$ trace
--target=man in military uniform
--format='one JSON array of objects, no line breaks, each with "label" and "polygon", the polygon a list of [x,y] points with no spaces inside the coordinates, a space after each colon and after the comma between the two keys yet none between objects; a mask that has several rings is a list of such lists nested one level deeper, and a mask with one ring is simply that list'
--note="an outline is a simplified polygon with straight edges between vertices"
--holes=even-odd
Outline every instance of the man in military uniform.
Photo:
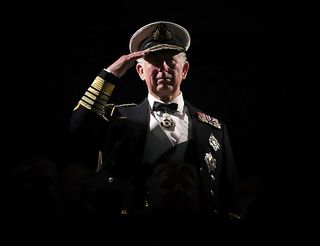
[{"label": "man in military uniform", "polygon": [[[122,56],[108,67],[102,70],[87,90],[73,111],[71,122],[71,131],[76,134],[83,132],[90,133],[91,138],[80,138],[79,144],[94,147],[99,158],[96,173],[86,188],[86,203],[89,211],[116,214],[136,214],[147,208],[160,208],[154,202],[170,197],[165,206],[170,207],[171,201],[175,206],[174,211],[183,211],[184,205],[190,210],[201,210],[223,219],[239,218],[239,202],[237,180],[237,174],[226,126],[221,121],[204,113],[185,100],[180,89],[181,82],[186,79],[190,65],[187,59],[187,51],[190,45],[190,36],[187,30],[178,24],[166,21],[158,21],[143,26],[132,35],[129,44],[130,53]],[[121,78],[134,63],[138,75],[146,84],[148,91],[146,98],[139,104],[128,104],[116,105],[111,103],[113,90],[122,83]],[[172,190],[187,194],[185,198],[197,193],[194,197],[179,203],[173,200],[183,196],[166,196],[165,192],[176,194]],[[158,168],[165,163],[165,168]],[[157,166],[157,173],[153,172]]]}]

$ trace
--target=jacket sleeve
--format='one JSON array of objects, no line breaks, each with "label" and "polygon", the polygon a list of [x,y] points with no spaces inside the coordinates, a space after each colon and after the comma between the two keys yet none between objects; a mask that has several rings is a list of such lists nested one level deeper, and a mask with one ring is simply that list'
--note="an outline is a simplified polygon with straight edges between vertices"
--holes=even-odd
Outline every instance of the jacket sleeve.
[{"label": "jacket sleeve", "polygon": [[119,80],[116,76],[104,70],[102,70],[89,87],[76,105],[71,114],[69,128],[69,132],[71,141],[70,151],[74,161],[80,162],[85,162],[84,165],[96,166],[98,153],[105,140],[104,137],[109,125],[108,123],[115,114],[117,114],[116,105],[108,103],[111,97],[115,87]]},{"label": "jacket sleeve", "polygon": [[79,108],[83,107],[103,117],[107,117],[108,109],[112,108],[112,104],[109,104],[109,100],[113,92],[116,85],[119,81],[119,78],[108,72],[104,70],[102,70],[92,83],[80,100],[76,106],[73,111],[77,113]]}]

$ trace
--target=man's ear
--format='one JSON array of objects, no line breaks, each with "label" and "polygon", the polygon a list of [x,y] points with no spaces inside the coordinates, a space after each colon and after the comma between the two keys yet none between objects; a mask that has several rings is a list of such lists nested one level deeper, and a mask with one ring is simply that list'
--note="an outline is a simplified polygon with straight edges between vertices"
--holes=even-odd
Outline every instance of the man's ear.
[{"label": "man's ear", "polygon": [[182,77],[184,80],[187,76],[189,68],[190,67],[189,62],[186,62],[183,67],[182,76]]},{"label": "man's ear", "polygon": [[141,80],[145,80],[144,69],[141,63],[138,62],[136,65],[136,70],[139,75],[141,79]]}]

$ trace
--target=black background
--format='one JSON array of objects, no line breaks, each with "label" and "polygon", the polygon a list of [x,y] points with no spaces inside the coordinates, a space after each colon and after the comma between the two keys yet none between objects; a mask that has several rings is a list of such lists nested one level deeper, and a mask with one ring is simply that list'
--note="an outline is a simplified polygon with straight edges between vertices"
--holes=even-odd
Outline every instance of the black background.
[{"label": "black background", "polygon": [[[228,126],[241,179],[256,177],[262,180],[269,193],[268,199],[272,200],[272,206],[280,206],[283,212],[289,209],[291,216],[297,216],[304,221],[316,221],[314,213],[318,204],[317,158],[318,144],[316,116],[318,112],[318,93],[316,89],[316,53],[318,48],[315,40],[316,22],[316,7],[307,2],[295,3],[288,1],[226,1],[212,2],[209,6],[206,2],[184,3],[160,2],[155,4],[130,1],[123,1],[112,6],[106,0],[95,3],[77,3],[71,7],[53,3],[13,5],[8,8],[9,18],[2,17],[4,49],[4,54],[7,54],[3,95],[4,125],[3,134],[6,148],[4,155],[7,169],[34,155],[44,156],[62,165],[70,160],[68,154],[72,148],[68,139],[68,122],[71,111],[84,92],[102,68],[110,64],[121,55],[128,53],[128,43],[131,36],[138,28],[152,21],[165,20],[176,22],[187,28],[191,36],[191,44],[188,57],[191,65],[187,80],[183,82],[182,88],[185,98],[208,114],[223,120]],[[132,68],[124,77],[126,81],[122,91],[118,93],[117,103],[141,102],[147,90]]]}]

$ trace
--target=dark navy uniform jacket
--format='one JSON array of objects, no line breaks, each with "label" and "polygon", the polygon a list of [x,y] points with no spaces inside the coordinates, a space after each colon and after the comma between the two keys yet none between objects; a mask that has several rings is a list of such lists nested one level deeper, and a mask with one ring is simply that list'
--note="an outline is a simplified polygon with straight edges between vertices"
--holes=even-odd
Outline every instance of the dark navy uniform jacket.
[{"label": "dark navy uniform jacket", "polygon": [[[77,144],[89,147],[81,148],[81,152],[95,150],[98,162],[97,173],[87,189],[94,193],[101,193],[101,197],[91,197],[95,204],[88,203],[89,209],[99,212],[105,208],[118,210],[120,206],[122,213],[131,213],[141,208],[145,205],[146,190],[145,185],[146,176],[150,174],[149,165],[142,164],[142,158],[146,136],[149,125],[149,105],[147,98],[140,104],[132,106],[112,106],[113,117],[105,118],[80,105],[73,111],[71,119],[71,131],[76,134],[83,132],[85,137],[79,137]],[[222,216],[238,215],[240,213],[237,174],[227,130],[225,124],[207,115],[203,114],[200,110],[185,102],[186,107],[188,107],[190,120],[192,125],[193,145],[188,150],[196,163],[199,175],[199,183],[205,205],[211,211]],[[214,148],[212,142],[212,137],[214,143],[220,147]]]}]

